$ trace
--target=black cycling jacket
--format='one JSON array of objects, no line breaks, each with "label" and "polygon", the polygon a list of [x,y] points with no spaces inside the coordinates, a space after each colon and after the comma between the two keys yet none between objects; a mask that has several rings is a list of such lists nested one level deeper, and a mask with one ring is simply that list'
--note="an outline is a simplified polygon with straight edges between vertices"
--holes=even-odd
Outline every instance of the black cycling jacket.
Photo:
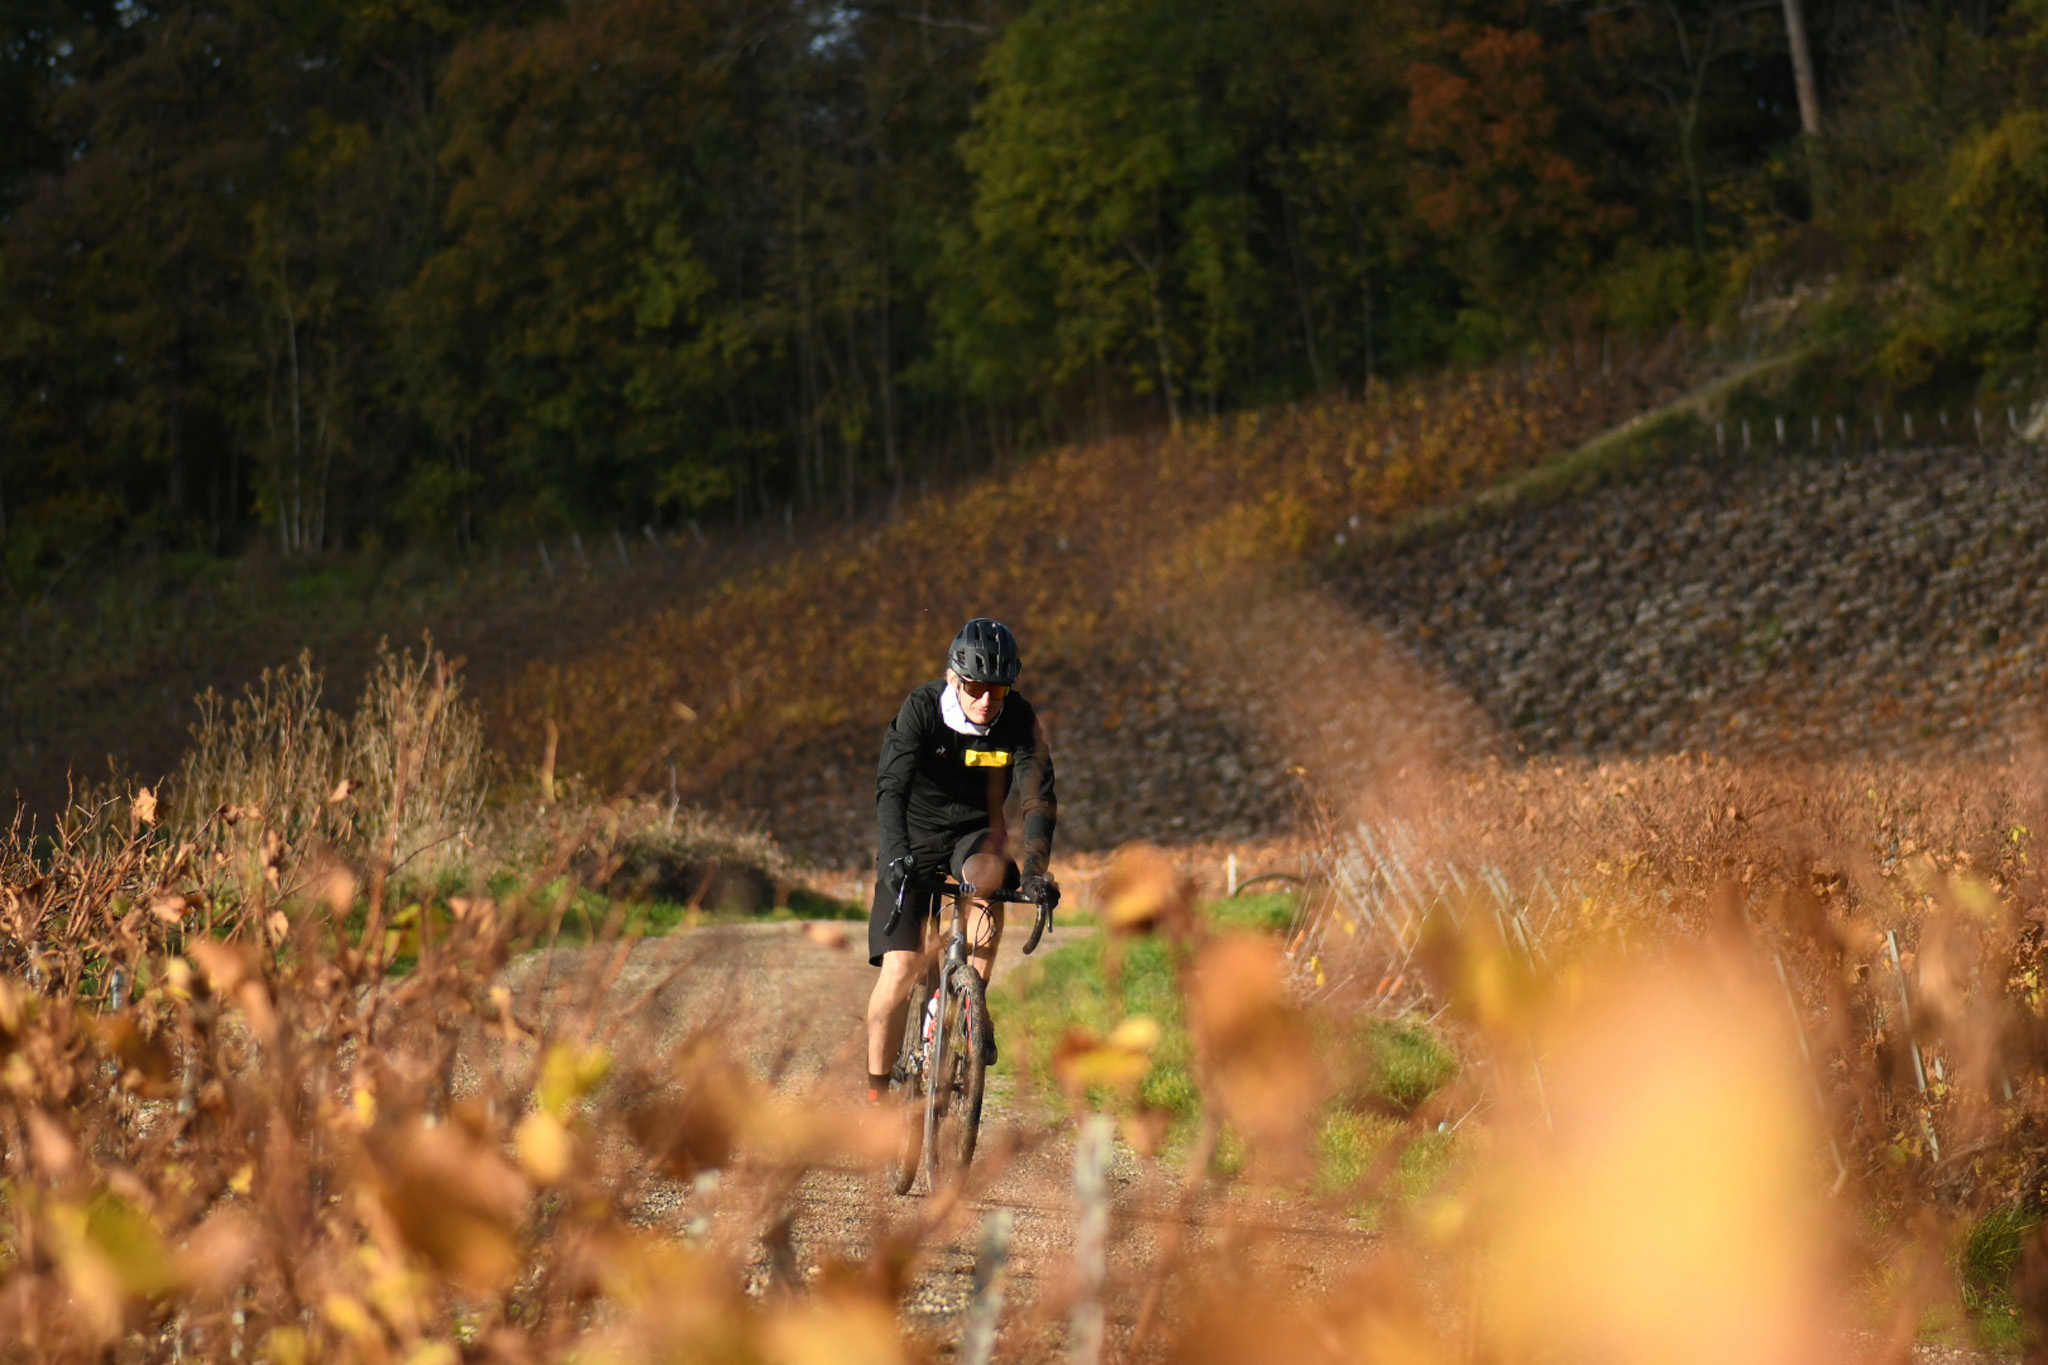
[{"label": "black cycling jacket", "polygon": [[1018,859],[1022,875],[1042,874],[1048,864],[1057,819],[1052,759],[1033,707],[1020,695],[1012,691],[986,736],[960,734],[946,726],[940,707],[945,681],[934,681],[913,689],[885,735],[877,774],[880,867],[909,852],[924,862],[949,851],[954,840],[983,827],[1007,833],[1003,804],[1014,787],[1019,792],[1024,834],[1021,858],[1014,839],[1006,839],[1008,855]]}]

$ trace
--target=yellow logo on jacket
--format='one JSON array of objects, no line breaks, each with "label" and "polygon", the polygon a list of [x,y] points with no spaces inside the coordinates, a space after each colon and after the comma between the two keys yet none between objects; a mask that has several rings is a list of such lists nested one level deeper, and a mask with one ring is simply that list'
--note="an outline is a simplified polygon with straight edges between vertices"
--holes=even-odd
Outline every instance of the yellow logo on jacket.
[{"label": "yellow logo on jacket", "polygon": [[969,749],[963,752],[965,765],[971,767],[1010,767],[1013,755],[1011,751],[986,750]]}]

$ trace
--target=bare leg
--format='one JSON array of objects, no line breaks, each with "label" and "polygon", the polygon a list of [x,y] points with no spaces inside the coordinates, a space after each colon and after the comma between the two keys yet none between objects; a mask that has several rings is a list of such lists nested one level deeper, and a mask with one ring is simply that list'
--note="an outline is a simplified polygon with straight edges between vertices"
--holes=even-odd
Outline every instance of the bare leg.
[{"label": "bare leg", "polygon": [[990,904],[977,898],[967,906],[966,923],[969,946],[969,961],[986,984],[991,980],[994,962],[1004,927],[1004,902]]},{"label": "bare leg", "polygon": [[870,1075],[886,1075],[892,1070],[901,1042],[905,1019],[904,1005],[920,964],[921,954],[913,951],[893,951],[885,953],[867,1008],[868,1070]]},{"label": "bare leg", "polygon": [[[969,900],[965,916],[969,947],[969,959],[985,984],[990,980],[1004,922],[1004,903],[999,901],[992,903],[978,896]],[[962,880],[977,887],[999,888],[1005,885],[1011,867],[999,854],[985,851],[974,854],[966,860],[961,873]]]}]

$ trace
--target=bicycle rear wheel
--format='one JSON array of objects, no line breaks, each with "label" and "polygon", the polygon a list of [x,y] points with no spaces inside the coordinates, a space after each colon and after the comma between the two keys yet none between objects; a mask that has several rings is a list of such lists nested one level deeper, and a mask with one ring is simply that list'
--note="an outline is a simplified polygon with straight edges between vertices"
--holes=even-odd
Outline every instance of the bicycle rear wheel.
[{"label": "bicycle rear wheel", "polygon": [[971,966],[963,963],[953,966],[942,1008],[934,1055],[936,1063],[928,1079],[924,1141],[928,1192],[936,1192],[946,1181],[962,1179],[975,1154],[985,1086],[984,1041],[990,1027],[983,982]]},{"label": "bicycle rear wheel", "polygon": [[920,1169],[924,1145],[928,1055],[923,1034],[923,1019],[932,988],[929,981],[921,981],[911,995],[898,1057],[892,1072],[893,1090],[898,1099],[901,1131],[885,1173],[894,1194],[909,1195],[915,1183]]}]

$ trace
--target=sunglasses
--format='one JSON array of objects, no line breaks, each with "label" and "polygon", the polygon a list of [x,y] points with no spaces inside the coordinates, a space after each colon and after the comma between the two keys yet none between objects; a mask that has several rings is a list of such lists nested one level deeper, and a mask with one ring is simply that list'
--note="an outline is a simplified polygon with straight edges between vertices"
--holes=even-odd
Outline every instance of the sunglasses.
[{"label": "sunglasses", "polygon": [[961,679],[957,685],[967,697],[979,700],[985,697],[992,697],[998,700],[1004,699],[1010,691],[1009,685],[984,683]]}]

